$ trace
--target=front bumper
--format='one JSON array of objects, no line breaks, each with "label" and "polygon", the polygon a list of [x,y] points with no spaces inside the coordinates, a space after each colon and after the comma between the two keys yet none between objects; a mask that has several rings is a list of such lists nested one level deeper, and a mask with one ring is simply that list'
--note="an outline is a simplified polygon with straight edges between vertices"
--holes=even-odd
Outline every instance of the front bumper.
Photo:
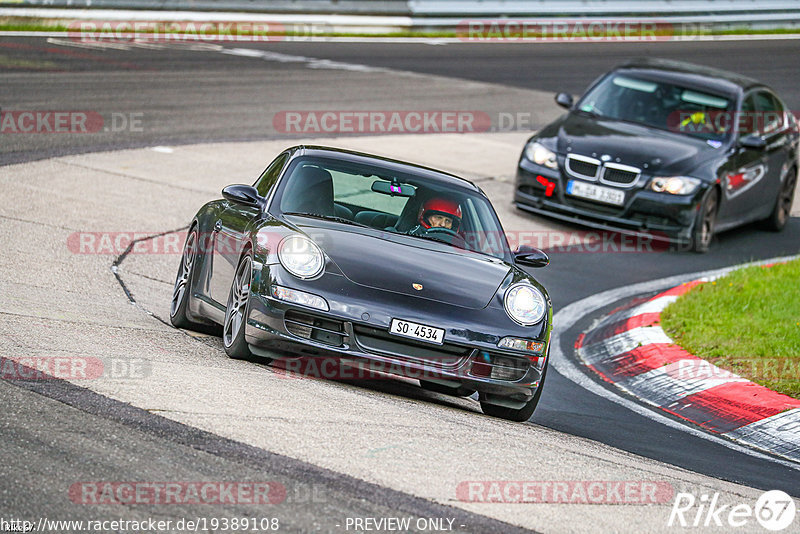
[{"label": "front bumper", "polygon": [[[536,165],[523,157],[519,163],[515,182],[514,201],[517,207],[523,210],[603,230],[647,237],[656,240],[685,244],[689,243],[700,200],[704,191],[702,187],[694,194],[685,196],[671,195],[645,190],[644,186],[650,177],[642,175],[634,187],[622,189],[625,193],[625,203],[621,206],[613,206],[566,195],[566,185],[570,178],[566,176],[559,170],[553,170]],[[538,181],[539,176],[555,184],[550,195],[546,195],[546,188]],[[558,168],[563,168],[563,162]]]},{"label": "front bumper", "polygon": [[[316,287],[316,294],[324,296],[332,307],[329,313],[311,309],[263,295],[264,290],[251,294],[245,338],[253,353],[264,357],[311,358],[319,361],[312,366],[324,378],[372,378],[385,373],[432,381],[455,387],[463,385],[480,393],[481,400],[509,407],[520,407],[531,399],[537,390],[546,364],[550,331],[551,311],[543,326],[529,328],[513,325],[503,330],[485,319],[487,315],[493,316],[495,310],[459,310],[457,321],[453,320],[453,308],[432,302],[423,309],[399,295],[382,293],[382,300],[373,300],[378,295],[368,295],[373,290],[365,289],[366,295],[337,300]],[[445,329],[444,345],[429,344],[391,335],[388,331],[391,318],[400,318]],[[497,343],[506,335],[546,341],[539,358],[497,348]],[[315,282],[318,286],[337,285],[339,275],[327,274]],[[369,371],[364,373],[346,372],[339,363]],[[384,303],[388,300],[406,301],[404,306],[397,302]],[[494,321],[502,322],[502,316]]]}]

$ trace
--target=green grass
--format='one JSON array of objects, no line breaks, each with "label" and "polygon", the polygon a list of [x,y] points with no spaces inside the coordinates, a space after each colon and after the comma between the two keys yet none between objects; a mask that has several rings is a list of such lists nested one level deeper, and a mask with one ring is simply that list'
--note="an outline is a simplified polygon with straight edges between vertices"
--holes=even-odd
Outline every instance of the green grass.
[{"label": "green grass", "polygon": [[693,354],[769,388],[800,399],[800,259],[766,268],[758,266],[737,270],[714,282],[699,285],[665,309],[661,316],[661,326],[675,342]]}]

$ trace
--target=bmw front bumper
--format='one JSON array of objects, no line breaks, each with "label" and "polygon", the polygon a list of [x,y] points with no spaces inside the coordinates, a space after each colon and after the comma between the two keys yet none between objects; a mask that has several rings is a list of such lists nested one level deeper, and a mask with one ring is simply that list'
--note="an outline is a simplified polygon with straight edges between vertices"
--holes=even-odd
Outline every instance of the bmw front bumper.
[{"label": "bmw front bumper", "polygon": [[[515,182],[514,201],[517,207],[526,211],[602,230],[647,237],[656,240],[685,244],[689,243],[699,204],[704,192],[702,186],[694,195],[671,195],[644,190],[642,185],[649,177],[640,177],[641,183],[631,188],[619,189],[625,192],[625,203],[621,206],[613,206],[566,195],[566,186],[569,179],[559,171],[539,166],[523,157],[519,163]],[[545,186],[539,181],[539,177],[555,184],[551,194],[547,196]]]}]

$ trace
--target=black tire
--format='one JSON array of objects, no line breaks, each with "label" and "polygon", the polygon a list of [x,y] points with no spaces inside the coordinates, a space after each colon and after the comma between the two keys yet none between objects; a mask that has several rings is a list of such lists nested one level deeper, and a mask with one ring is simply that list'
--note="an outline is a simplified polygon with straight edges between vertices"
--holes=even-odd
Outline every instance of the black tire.
[{"label": "black tire", "polygon": [[252,280],[252,256],[248,250],[239,261],[231,286],[227,303],[222,335],[224,350],[231,359],[249,359],[252,355],[245,339],[245,327],[248,314],[249,293]]},{"label": "black tire", "polygon": [[701,253],[707,252],[714,234],[718,206],[719,194],[717,188],[712,188],[702,202],[697,214],[692,234],[690,246],[690,250],[694,252]]},{"label": "black tire", "polygon": [[778,232],[782,231],[786,224],[790,216],[791,208],[798,177],[796,168],[792,168],[786,177],[776,198],[775,205],[772,212],[768,218],[764,219],[763,224],[764,228],[771,231]]},{"label": "black tire", "polygon": [[196,228],[194,226],[187,236],[184,246],[179,267],[174,286],[170,310],[170,320],[173,326],[178,328],[201,331],[206,326],[189,320],[187,314],[187,310],[197,257],[198,243],[198,236]]},{"label": "black tire", "polygon": [[546,366],[543,373],[538,387],[532,399],[521,408],[516,409],[494,405],[481,401],[481,408],[484,414],[490,416],[504,419],[516,422],[524,422],[529,420],[533,414],[539,402],[543,389],[547,371]]},{"label": "black tire", "polygon": [[465,397],[472,395],[475,391],[475,390],[463,385],[456,387],[452,387],[434,382],[425,380],[419,380],[420,386],[424,389],[434,392],[452,396]]}]

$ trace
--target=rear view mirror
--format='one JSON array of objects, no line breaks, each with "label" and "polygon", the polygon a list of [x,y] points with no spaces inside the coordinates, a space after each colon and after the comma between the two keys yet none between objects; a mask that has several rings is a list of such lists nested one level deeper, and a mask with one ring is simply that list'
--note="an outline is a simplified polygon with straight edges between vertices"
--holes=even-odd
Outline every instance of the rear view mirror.
[{"label": "rear view mirror", "polygon": [[514,253],[514,261],[519,264],[536,268],[545,267],[549,264],[549,256],[543,251],[537,248],[525,245],[520,245]]},{"label": "rear view mirror", "polygon": [[573,105],[573,96],[567,93],[562,92],[555,95],[555,100],[558,105],[567,109],[571,109]]},{"label": "rear view mirror", "polygon": [[416,191],[413,186],[409,185],[400,184],[396,182],[391,182],[378,180],[373,183],[371,189],[375,192],[392,196],[413,197]]}]

